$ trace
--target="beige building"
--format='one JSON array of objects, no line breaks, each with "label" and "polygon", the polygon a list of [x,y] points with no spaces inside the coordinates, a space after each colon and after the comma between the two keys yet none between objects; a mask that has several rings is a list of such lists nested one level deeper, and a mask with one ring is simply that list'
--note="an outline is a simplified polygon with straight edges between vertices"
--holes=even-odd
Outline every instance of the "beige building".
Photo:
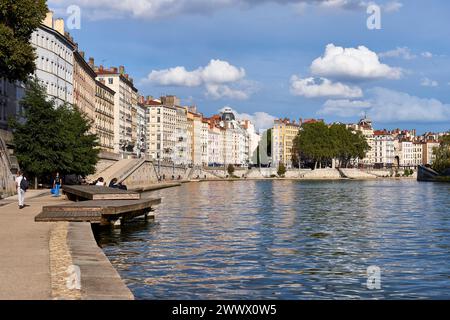
[{"label": "beige building", "polygon": [[[85,61],[84,56],[84,52],[80,52],[76,49],[74,52],[74,60],[73,67],[74,71],[73,86],[73,104],[77,106],[79,110],[85,114],[92,122],[95,122],[95,116],[96,78],[96,74],[89,64]],[[94,125],[93,130],[94,132]]]},{"label": "beige building", "polygon": [[294,140],[297,136],[300,129],[300,125],[294,121],[290,121],[289,119],[279,119],[274,121],[274,125],[272,129],[272,152],[273,166],[276,167],[281,163],[282,163],[288,168],[292,167],[292,160],[293,152]]},{"label": "beige building", "polygon": [[100,148],[103,150],[110,152],[114,152],[114,97],[115,93],[113,90],[106,86],[104,82],[95,80],[96,87],[95,102],[95,127],[96,133],[99,138]]},{"label": "beige building", "polygon": [[359,163],[364,165],[373,166],[375,163],[375,140],[374,131],[371,119],[365,118],[360,120],[358,124],[351,124],[346,126],[355,132],[357,131],[361,132],[369,146],[369,150],[368,150],[364,159],[359,159]]},{"label": "beige building", "polygon": [[439,147],[441,143],[434,141],[428,141],[423,143],[422,148],[422,154],[423,152],[422,160],[422,164],[427,165],[432,165],[436,157],[435,157],[434,153],[434,149]]},{"label": "beige building", "polygon": [[[94,69],[97,74],[97,80],[104,81],[105,85],[114,91],[115,91],[114,100],[114,152],[123,154],[124,155],[136,155],[136,134],[133,134],[133,128],[135,128],[136,119],[137,89],[134,87],[133,80],[129,75],[125,73],[125,68],[121,65],[118,70],[116,67],[106,68],[99,66]],[[91,57],[90,64],[92,65],[95,63]]]}]

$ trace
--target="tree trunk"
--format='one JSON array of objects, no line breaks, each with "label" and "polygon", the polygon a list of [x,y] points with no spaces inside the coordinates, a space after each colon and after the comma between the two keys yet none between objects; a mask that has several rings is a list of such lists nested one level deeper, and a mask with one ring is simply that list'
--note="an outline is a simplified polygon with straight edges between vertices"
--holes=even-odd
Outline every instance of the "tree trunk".
[{"label": "tree trunk", "polygon": [[36,176],[34,178],[34,188],[37,189],[38,187],[38,180]]}]

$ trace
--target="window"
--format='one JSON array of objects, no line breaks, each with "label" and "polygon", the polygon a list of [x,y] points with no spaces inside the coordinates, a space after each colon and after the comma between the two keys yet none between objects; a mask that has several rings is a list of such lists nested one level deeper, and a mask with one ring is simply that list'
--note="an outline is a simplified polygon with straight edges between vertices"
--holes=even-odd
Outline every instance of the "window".
[{"label": "window", "polygon": [[109,78],[108,81],[109,84],[113,84],[113,78]]}]

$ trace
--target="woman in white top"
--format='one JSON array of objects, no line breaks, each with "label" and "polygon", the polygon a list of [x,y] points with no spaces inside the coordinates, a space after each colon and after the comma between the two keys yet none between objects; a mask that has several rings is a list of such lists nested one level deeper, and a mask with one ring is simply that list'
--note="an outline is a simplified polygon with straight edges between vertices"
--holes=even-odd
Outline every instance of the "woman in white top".
[{"label": "woman in white top", "polygon": [[107,184],[104,182],[104,178],[102,177],[100,177],[97,181],[95,185],[98,186],[104,186]]}]

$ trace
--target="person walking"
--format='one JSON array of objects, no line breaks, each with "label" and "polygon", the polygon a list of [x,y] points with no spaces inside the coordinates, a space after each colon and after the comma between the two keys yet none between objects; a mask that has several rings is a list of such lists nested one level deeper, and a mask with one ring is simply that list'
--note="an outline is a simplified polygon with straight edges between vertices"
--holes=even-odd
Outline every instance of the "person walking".
[{"label": "person walking", "polygon": [[62,184],[62,180],[59,174],[59,172],[57,172],[53,182],[53,186],[54,192],[53,196],[55,197],[59,197],[60,196],[59,191]]},{"label": "person walking", "polygon": [[16,182],[16,186],[18,197],[18,199],[19,209],[23,209],[25,206],[25,193],[28,187],[28,183],[22,172],[20,170],[17,172],[17,176],[15,182]]}]

